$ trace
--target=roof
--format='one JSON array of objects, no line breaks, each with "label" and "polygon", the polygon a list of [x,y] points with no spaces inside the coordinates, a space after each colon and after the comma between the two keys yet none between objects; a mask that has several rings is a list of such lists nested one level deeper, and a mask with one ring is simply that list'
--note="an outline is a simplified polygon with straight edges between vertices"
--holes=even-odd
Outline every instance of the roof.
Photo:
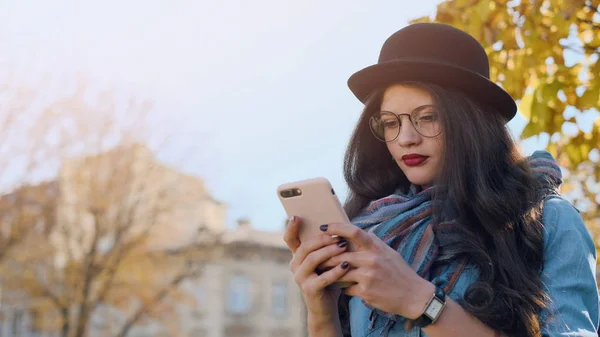
[{"label": "roof", "polygon": [[240,243],[256,244],[258,245],[276,248],[289,249],[283,239],[283,232],[279,231],[269,231],[259,230],[253,227],[249,221],[243,220],[245,221],[240,221],[235,230],[226,232],[223,236],[223,241],[225,244]]}]

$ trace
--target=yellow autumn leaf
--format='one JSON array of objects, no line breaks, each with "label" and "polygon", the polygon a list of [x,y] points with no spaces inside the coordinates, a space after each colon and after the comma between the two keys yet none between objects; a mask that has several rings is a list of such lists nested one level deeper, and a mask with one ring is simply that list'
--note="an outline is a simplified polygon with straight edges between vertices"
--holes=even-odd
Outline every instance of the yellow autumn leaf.
[{"label": "yellow autumn leaf", "polygon": [[520,136],[521,139],[527,139],[533,136],[535,136],[541,133],[543,129],[542,128],[539,123],[530,121],[525,127]]},{"label": "yellow autumn leaf", "polygon": [[549,143],[546,149],[549,152],[555,157],[558,155],[558,148],[557,144],[553,142],[549,142]]},{"label": "yellow autumn leaf", "polygon": [[492,7],[496,7],[491,5],[490,1],[483,0],[479,0],[473,7],[473,11],[477,13],[482,20],[487,20],[490,13],[492,9]]},{"label": "yellow autumn leaf", "polygon": [[470,6],[474,4],[474,2],[477,2],[477,0],[455,0],[454,3],[455,6],[459,8],[464,8]]},{"label": "yellow autumn leaf", "polygon": [[596,87],[590,87],[584,92],[582,96],[577,99],[577,108],[582,110],[586,110],[595,107],[600,107],[600,88]]},{"label": "yellow autumn leaf", "polygon": [[525,119],[530,120],[531,118],[531,111],[534,98],[534,93],[532,89],[531,92],[525,94],[520,100],[518,106],[518,110],[519,112]]},{"label": "yellow autumn leaf", "polygon": [[425,16],[415,19],[409,21],[409,23],[413,23],[426,22],[431,22],[431,18],[430,20],[429,16]]},{"label": "yellow autumn leaf", "polygon": [[578,147],[572,143],[569,143],[564,149],[564,151],[567,155],[570,162],[570,165],[574,167],[575,163],[580,163],[582,160],[581,152],[579,147]]}]

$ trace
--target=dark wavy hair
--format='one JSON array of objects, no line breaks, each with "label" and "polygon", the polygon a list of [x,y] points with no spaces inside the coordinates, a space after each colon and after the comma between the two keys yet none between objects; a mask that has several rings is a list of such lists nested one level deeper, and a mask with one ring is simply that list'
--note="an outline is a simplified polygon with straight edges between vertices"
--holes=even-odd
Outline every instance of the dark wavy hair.
[{"label": "dark wavy hair", "polygon": [[[450,220],[448,214],[460,221],[464,239],[460,244],[460,256],[467,256],[481,271],[479,279],[467,289],[464,298],[460,303],[464,309],[490,327],[511,336],[541,336],[541,323],[538,318],[540,310],[547,306],[547,297],[540,276],[543,260],[543,225],[539,222],[543,195],[527,161],[520,153],[505,124],[505,119],[491,107],[480,104],[462,92],[427,83],[404,83],[428,91],[438,108],[443,129],[444,145],[442,165],[439,176],[435,182],[434,209],[435,221]],[[391,194],[398,188],[407,189],[410,183],[391,156],[385,144],[377,140],[371,133],[368,123],[370,117],[380,110],[384,89],[373,92],[367,103],[347,147],[344,160],[344,175],[349,188],[349,194],[344,206],[349,217],[354,218],[371,201]],[[348,297],[342,295],[340,317],[345,324]]]}]

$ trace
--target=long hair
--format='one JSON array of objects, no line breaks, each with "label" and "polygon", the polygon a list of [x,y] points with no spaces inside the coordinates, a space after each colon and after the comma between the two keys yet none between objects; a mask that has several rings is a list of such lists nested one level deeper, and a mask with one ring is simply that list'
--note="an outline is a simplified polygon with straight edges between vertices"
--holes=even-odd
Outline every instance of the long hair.
[{"label": "long hair", "polygon": [[[520,153],[505,125],[505,120],[492,108],[483,106],[461,92],[426,83],[408,83],[430,93],[439,111],[444,148],[440,173],[435,182],[434,209],[434,221],[443,221],[450,213],[460,221],[464,239],[459,250],[478,266],[481,272],[478,280],[468,288],[461,304],[463,308],[493,329],[512,335],[536,337],[542,335],[538,317],[540,310],[546,307],[547,299],[540,276],[543,260],[543,227],[539,220],[543,196],[526,160]],[[369,118],[380,109],[384,90],[377,90],[368,100],[346,150],[344,161],[344,175],[349,188],[349,194],[344,206],[349,217],[354,218],[371,201],[391,194],[398,188],[406,190],[411,184],[391,156],[385,144],[371,134],[368,123]]]}]

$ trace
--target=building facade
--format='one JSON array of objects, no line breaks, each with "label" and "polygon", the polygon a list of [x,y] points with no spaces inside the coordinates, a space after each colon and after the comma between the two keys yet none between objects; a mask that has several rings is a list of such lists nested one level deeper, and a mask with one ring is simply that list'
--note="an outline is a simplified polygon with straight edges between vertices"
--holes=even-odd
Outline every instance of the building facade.
[{"label": "building facade", "polygon": [[[257,230],[248,220],[240,220],[232,230],[225,225],[226,205],[211,197],[200,179],[176,171],[159,163],[148,149],[139,145],[134,146],[67,162],[52,185],[59,191],[55,201],[55,223],[50,231],[39,235],[48,238],[47,243],[55,248],[54,265],[61,268],[64,263],[64,255],[83,256],[94,228],[92,212],[98,207],[111,207],[110,202],[126,205],[135,201],[140,204],[131,217],[136,219],[132,228],[147,224],[150,212],[158,203],[169,211],[160,215],[160,219],[153,219],[152,234],[146,244],[152,249],[170,249],[188,243],[201,228],[216,238],[200,248],[194,261],[202,270],[198,277],[187,279],[180,286],[186,297],[176,305],[176,312],[166,319],[146,320],[132,326],[127,335],[133,337],[203,337],[237,337],[297,337],[306,336],[304,302],[289,270],[290,252],[283,241],[283,233]],[[0,337],[60,337],[59,317],[44,311],[44,317],[31,305],[37,301],[36,297],[14,291],[3,295],[0,310]],[[118,319],[102,319],[107,312],[116,313],[114,308],[100,306],[95,313],[85,337],[113,336],[118,329]],[[103,173],[97,170],[104,166],[109,168],[100,187],[98,182]],[[132,196],[131,190],[141,191],[142,195]],[[73,232],[78,235],[64,236],[63,232]]]},{"label": "building facade", "polygon": [[179,306],[174,330],[165,325],[149,324],[137,326],[131,333],[131,337],[154,336],[166,337],[175,334],[180,336],[217,337],[307,337],[305,320],[306,316],[304,302],[289,270],[290,253],[282,239],[282,233],[262,231],[255,228],[247,220],[240,220],[234,230],[228,231],[222,236],[223,240],[210,248],[211,252],[203,252],[197,262],[202,265],[203,271],[198,278],[186,281],[182,287],[194,300]]}]

